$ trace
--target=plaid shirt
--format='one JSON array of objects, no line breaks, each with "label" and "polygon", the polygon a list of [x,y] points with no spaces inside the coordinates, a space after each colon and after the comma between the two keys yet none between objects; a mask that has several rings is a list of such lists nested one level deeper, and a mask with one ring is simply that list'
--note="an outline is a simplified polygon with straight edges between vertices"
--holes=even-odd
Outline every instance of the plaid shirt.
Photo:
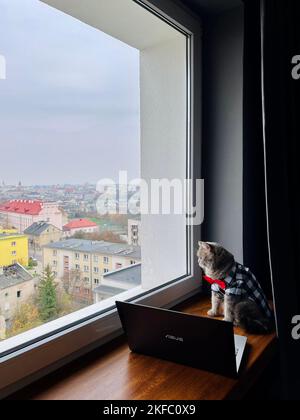
[{"label": "plaid shirt", "polygon": [[[249,299],[255,302],[261,309],[263,313],[266,317],[271,318],[272,314],[268,301],[261,287],[256,278],[249,269],[241,265],[242,264],[235,263],[231,271],[228,275],[224,280],[226,287],[225,294],[231,296],[239,296],[245,299]],[[221,292],[225,293],[221,289],[217,284],[212,284],[212,290],[219,293]]]}]

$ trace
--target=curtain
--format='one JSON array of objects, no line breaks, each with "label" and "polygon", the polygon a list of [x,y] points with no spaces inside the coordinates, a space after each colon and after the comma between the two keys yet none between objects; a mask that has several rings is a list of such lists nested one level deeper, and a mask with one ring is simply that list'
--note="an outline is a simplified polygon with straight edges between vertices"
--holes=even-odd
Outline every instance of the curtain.
[{"label": "curtain", "polygon": [[[267,270],[266,265],[269,260],[276,311],[277,328],[279,340],[284,396],[289,399],[300,399],[300,342],[292,339],[292,318],[296,315],[300,315],[300,278],[299,274],[300,254],[300,216],[299,195],[300,167],[298,146],[300,142],[300,82],[292,79],[292,57],[300,54],[300,0],[245,0],[245,69],[244,88],[245,92],[244,113],[245,124],[244,129],[244,156],[245,164],[244,187],[245,191],[244,204],[251,207],[245,210],[245,258],[254,258]],[[257,246],[262,254],[255,257],[253,252]],[[265,244],[256,245],[259,240]],[[268,257],[265,253],[268,246]],[[248,247],[254,247],[251,252]]]},{"label": "curtain", "polygon": [[244,264],[254,272],[268,297],[272,298],[272,292],[269,261],[266,208],[266,199],[264,177],[264,158],[262,104],[261,75],[261,43],[260,0],[245,1],[244,38],[244,60],[243,125],[244,140],[243,145],[243,218],[244,222],[243,231],[243,242]]},{"label": "curtain", "polygon": [[300,54],[300,0],[262,0],[261,15],[262,26],[263,100],[263,117],[265,121],[264,133],[269,229],[269,236],[271,263],[275,301],[284,377],[286,397],[300,399],[300,365],[298,360],[300,353],[300,342],[292,340],[291,331],[291,321],[294,316],[300,313],[300,280],[299,276],[300,248],[299,244],[300,222],[299,194],[300,168],[298,145],[300,140],[300,83],[292,79],[292,57],[296,54]]}]

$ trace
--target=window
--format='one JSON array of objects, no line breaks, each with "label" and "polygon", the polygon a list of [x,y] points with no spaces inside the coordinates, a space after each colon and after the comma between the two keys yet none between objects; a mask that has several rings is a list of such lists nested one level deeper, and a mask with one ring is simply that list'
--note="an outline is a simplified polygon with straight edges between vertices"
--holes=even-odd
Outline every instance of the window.
[{"label": "window", "polygon": [[18,299],[21,298],[21,291],[17,291],[17,297]]},{"label": "window", "polygon": [[[21,303],[31,302],[37,303],[45,275],[51,284],[51,293],[56,293],[60,304],[55,316],[41,322],[38,305],[33,312],[38,318],[17,330],[13,325],[15,304],[11,304],[10,312],[6,317],[7,339],[0,341],[0,361],[3,354],[13,357],[15,366],[27,366],[24,362],[30,355],[29,343],[36,345],[43,357],[37,357],[36,370],[41,371],[47,364],[47,354],[42,337],[46,336],[51,345],[53,362],[115,333],[119,327],[115,306],[116,297],[98,300],[91,284],[99,285],[97,273],[89,263],[89,255],[99,254],[93,260],[106,275],[106,284],[116,283],[113,271],[134,270],[128,288],[117,297],[121,300],[135,300],[153,305],[170,305],[200,290],[200,275],[194,256],[195,245],[199,237],[198,227],[187,226],[185,214],[161,213],[151,199],[152,180],[198,179],[200,168],[193,163],[200,161],[200,146],[192,142],[202,136],[199,118],[194,122],[193,114],[201,115],[199,96],[193,78],[191,64],[200,69],[200,24],[181,8],[165,0],[162,12],[149,1],[118,0],[81,3],[31,0],[0,0],[0,9],[7,11],[0,15],[0,54],[6,56],[8,77],[0,82],[0,124],[3,138],[10,138],[1,145],[1,155],[6,156],[0,167],[7,185],[18,186],[0,191],[0,205],[15,200],[17,205],[25,205],[34,212],[42,207],[46,222],[58,228],[57,237],[49,239],[39,254],[37,276],[29,279]],[[135,206],[138,212],[134,216],[140,226],[133,243],[128,224]],[[25,225],[30,226],[33,220],[18,213],[16,228],[23,234]],[[90,276],[91,288],[86,287],[84,277],[78,274],[82,270]],[[1,370],[7,367],[3,362],[0,368],[0,390],[6,387]],[[141,193],[143,182],[149,186],[149,200]],[[192,204],[192,194],[187,190],[182,201]],[[55,344],[58,336],[64,343],[59,354]],[[78,336],[71,346],[68,341],[77,330]],[[108,312],[112,317],[106,329],[105,324]],[[32,47],[25,50],[18,47],[24,43]],[[148,202],[150,211],[140,211]],[[130,181],[134,179],[140,179],[139,185]],[[56,261],[58,269],[50,271]],[[18,375],[26,374],[20,367]],[[92,226],[92,232],[82,226]],[[11,383],[21,378],[13,377]],[[74,229],[65,228],[69,223]],[[118,2],[118,14],[114,11]],[[108,211],[103,214],[103,205]],[[15,170],[11,171],[12,160]]]},{"label": "window", "polygon": [[99,268],[95,267],[94,268],[94,273],[99,273]]},{"label": "window", "polygon": [[11,245],[12,247],[16,247],[16,242],[12,242]]},{"label": "window", "polygon": [[99,257],[98,256],[94,256],[94,262],[95,264],[99,263]]},{"label": "window", "polygon": [[57,267],[57,261],[55,259],[53,262],[53,266],[56,267]]},{"label": "window", "polygon": [[12,251],[11,255],[12,253],[12,256],[16,256],[17,254],[17,252],[16,251]]},{"label": "window", "polygon": [[100,282],[99,279],[95,278],[94,280],[94,284],[97,285],[99,285]]}]

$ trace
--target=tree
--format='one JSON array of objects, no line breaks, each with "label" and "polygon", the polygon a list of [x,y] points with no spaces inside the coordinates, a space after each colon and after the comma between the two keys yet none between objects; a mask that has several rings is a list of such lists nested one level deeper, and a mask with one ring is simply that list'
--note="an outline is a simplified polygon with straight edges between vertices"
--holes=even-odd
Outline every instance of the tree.
[{"label": "tree", "polygon": [[121,236],[111,231],[103,231],[105,232],[91,233],[78,232],[72,237],[75,239],[84,239],[92,241],[103,241],[112,243],[125,244],[126,242],[119,237]]},{"label": "tree", "polygon": [[33,269],[33,268],[38,266],[37,260],[36,262],[32,257],[30,257],[28,263],[28,267],[29,269]]},{"label": "tree", "polygon": [[58,314],[57,293],[57,285],[55,282],[55,277],[51,270],[50,266],[47,266],[41,277],[41,280],[38,289],[38,305],[40,317],[44,322],[47,322],[57,318]]},{"label": "tree", "polygon": [[80,306],[84,305],[85,306],[93,304],[93,298],[91,293],[87,295],[86,290],[91,288],[90,280],[87,282],[85,278],[83,277],[83,273],[77,270],[71,270],[65,273],[62,280],[63,288],[63,292],[67,295],[64,297],[62,292],[62,299],[60,300],[67,302],[67,296],[69,296],[69,301],[71,301],[73,305],[73,309],[76,310],[76,306]]},{"label": "tree", "polygon": [[14,336],[18,334],[22,333],[38,326],[42,323],[39,318],[39,312],[35,305],[31,303],[26,303],[17,308],[13,316],[12,321],[11,327],[8,333],[9,336]]},{"label": "tree", "polygon": [[72,297],[67,293],[66,292],[63,287],[59,287],[61,288],[58,288],[57,299],[57,307],[58,313],[60,317],[67,315],[75,311],[77,309],[72,301]]}]

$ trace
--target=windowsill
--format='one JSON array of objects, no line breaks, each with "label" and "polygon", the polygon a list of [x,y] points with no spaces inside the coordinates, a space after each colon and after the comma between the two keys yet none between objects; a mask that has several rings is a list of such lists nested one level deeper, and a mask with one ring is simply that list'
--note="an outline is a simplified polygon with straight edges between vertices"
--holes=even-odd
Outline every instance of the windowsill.
[{"label": "windowsill", "polygon": [[45,324],[21,334],[0,342],[0,356],[9,352],[15,349],[21,348],[25,346],[29,343],[35,342],[41,339],[41,337],[46,337],[51,335],[58,331],[66,329],[66,326],[79,323],[84,319],[88,319],[98,313],[104,312],[115,306],[116,299],[121,300],[125,300],[132,299],[146,291],[140,286],[113,297],[70,314],[53,321]]},{"label": "windowsill", "polygon": [[[276,349],[276,334],[264,336],[249,336],[249,352],[246,356],[243,369],[238,380],[231,379],[199,370],[144,356],[130,353],[124,338],[119,339],[112,343],[86,356],[40,381],[12,398],[43,400],[214,400],[239,399],[243,398],[268,366]],[[179,310],[196,315],[205,315],[210,305],[208,299],[201,299],[199,296],[180,306]],[[244,334],[236,329],[237,334]]]}]

